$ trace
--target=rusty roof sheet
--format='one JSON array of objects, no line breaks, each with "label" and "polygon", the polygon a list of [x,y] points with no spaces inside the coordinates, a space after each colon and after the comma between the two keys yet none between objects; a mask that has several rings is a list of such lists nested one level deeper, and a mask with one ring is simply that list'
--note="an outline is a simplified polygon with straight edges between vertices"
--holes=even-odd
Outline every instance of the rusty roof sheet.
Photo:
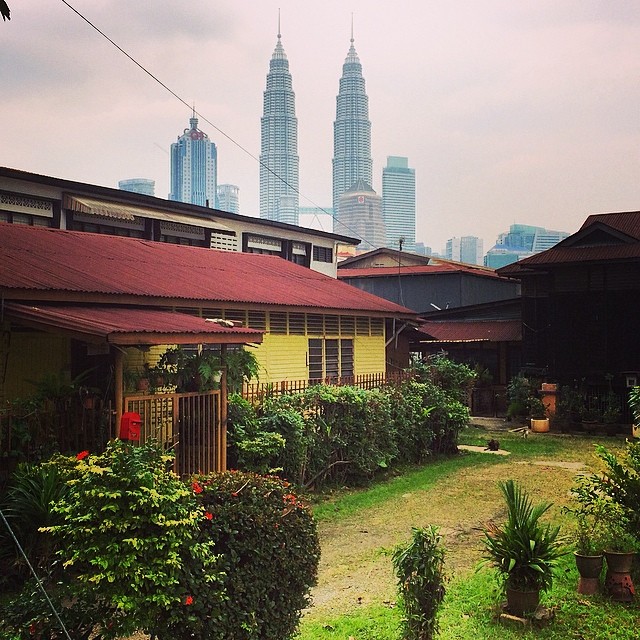
[{"label": "rusty roof sheet", "polygon": [[60,292],[117,296],[138,296],[146,299],[142,304],[153,298],[181,300],[202,303],[244,303],[367,313],[377,315],[395,315],[415,317],[415,313],[408,309],[309,269],[274,256],[189,247],[138,239],[37,227],[0,223],[0,287],[9,298],[11,289],[36,292]]},{"label": "rusty roof sheet", "polygon": [[640,241],[640,210],[633,212],[622,212],[616,213],[594,214],[589,216],[582,225],[581,230],[586,228],[596,223],[601,223]]},{"label": "rusty roof sheet", "polygon": [[142,342],[150,334],[197,336],[199,341],[211,343],[240,342],[261,342],[263,331],[236,326],[229,327],[207,319],[182,313],[152,309],[142,309],[127,307],[56,305],[30,305],[15,303],[6,303],[4,310],[10,317],[45,327],[53,327],[75,333],[104,338],[113,343],[131,342],[126,339],[135,336]]},{"label": "rusty roof sheet", "polygon": [[384,277],[403,275],[410,276],[427,275],[449,273],[464,273],[486,277],[499,277],[493,269],[480,266],[469,265],[461,263],[444,262],[435,264],[393,267],[344,268],[338,268],[338,279]]},{"label": "rusty roof sheet", "polygon": [[521,320],[462,321],[444,321],[427,321],[420,325],[417,330],[420,333],[425,334],[434,341],[445,342],[466,342],[485,341],[496,342],[517,341],[521,340]]}]

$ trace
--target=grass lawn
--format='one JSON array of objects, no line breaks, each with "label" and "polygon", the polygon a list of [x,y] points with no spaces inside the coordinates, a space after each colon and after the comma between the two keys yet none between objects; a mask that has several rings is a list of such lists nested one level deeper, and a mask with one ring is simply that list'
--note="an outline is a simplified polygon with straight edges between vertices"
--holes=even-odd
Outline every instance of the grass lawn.
[{"label": "grass lawn", "polygon": [[395,605],[395,585],[390,554],[395,545],[409,540],[411,526],[438,525],[444,535],[446,548],[447,592],[440,615],[440,639],[544,638],[631,640],[640,637],[640,603],[622,605],[597,596],[581,596],[576,593],[577,575],[571,553],[565,557],[552,590],[543,597],[543,604],[553,609],[554,620],[536,629],[498,622],[501,600],[493,574],[489,569],[476,570],[482,555],[482,530],[488,521],[503,521],[504,511],[496,482],[512,477],[523,484],[535,502],[545,499],[554,503],[549,517],[561,525],[570,551],[572,521],[560,510],[568,501],[570,488],[576,473],[598,468],[593,452],[595,442],[617,450],[625,445],[622,438],[588,438],[549,434],[532,434],[527,438],[504,431],[492,432],[471,427],[461,435],[460,444],[484,445],[492,438],[499,440],[501,448],[511,452],[509,456],[472,453],[433,462],[363,490],[340,492],[314,506],[319,523],[323,556],[313,605],[304,615],[298,640],[350,639],[359,640],[399,640],[400,611]]}]

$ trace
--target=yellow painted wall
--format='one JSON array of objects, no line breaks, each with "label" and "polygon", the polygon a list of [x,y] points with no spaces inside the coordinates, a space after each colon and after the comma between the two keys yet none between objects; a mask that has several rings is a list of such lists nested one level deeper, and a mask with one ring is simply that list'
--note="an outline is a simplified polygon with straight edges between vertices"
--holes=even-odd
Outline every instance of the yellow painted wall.
[{"label": "yellow painted wall", "polygon": [[384,373],[386,365],[385,354],[385,340],[384,336],[356,336],[354,344],[354,374],[357,375],[375,373]]},{"label": "yellow painted wall", "polygon": [[9,353],[4,389],[4,395],[6,399],[11,399],[27,397],[34,394],[36,387],[26,380],[37,381],[49,374],[54,374],[66,382],[71,381],[70,346],[69,338],[32,332],[21,332],[11,331]]},{"label": "yellow painted wall", "polygon": [[287,380],[302,380],[308,378],[308,373],[306,356],[308,347],[308,338],[304,336],[283,335],[265,334],[262,343],[254,351],[260,367],[259,382],[271,382]]}]

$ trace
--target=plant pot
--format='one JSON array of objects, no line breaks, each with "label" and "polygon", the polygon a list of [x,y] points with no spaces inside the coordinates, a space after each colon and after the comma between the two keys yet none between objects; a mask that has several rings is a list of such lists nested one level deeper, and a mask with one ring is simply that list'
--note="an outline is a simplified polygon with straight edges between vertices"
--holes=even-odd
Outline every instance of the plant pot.
[{"label": "plant pot", "polygon": [[577,588],[577,592],[584,595],[592,595],[598,592],[599,580],[603,568],[604,560],[604,555],[585,555],[574,553],[576,564],[580,577]]},{"label": "plant pot", "polygon": [[638,426],[632,423],[631,430],[632,437],[636,438],[640,438],[640,426]]},{"label": "plant pot", "polygon": [[528,591],[524,591],[513,589],[507,587],[506,591],[508,611],[513,615],[520,617],[535,612],[539,604],[540,598],[540,590]]},{"label": "plant pot", "polygon": [[635,553],[631,552],[621,552],[605,551],[605,556],[607,563],[607,571],[605,581],[605,588],[610,597],[614,600],[620,602],[631,602],[635,594],[635,590],[631,576],[631,569]]},{"label": "plant pot", "polygon": [[549,431],[549,419],[547,418],[538,419],[534,418],[531,418],[531,431],[541,433]]}]

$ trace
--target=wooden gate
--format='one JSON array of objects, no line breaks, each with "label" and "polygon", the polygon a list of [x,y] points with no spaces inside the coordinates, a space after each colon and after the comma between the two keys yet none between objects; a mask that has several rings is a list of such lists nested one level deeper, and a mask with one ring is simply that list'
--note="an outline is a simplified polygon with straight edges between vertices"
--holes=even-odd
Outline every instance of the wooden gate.
[{"label": "wooden gate", "polygon": [[222,425],[221,394],[219,390],[202,393],[182,393],[127,396],[124,400],[125,411],[139,413],[142,421],[141,432],[141,443],[154,438],[166,447],[174,447],[176,456],[175,461],[175,470],[180,475],[185,476],[195,473],[207,473],[226,470],[226,427]]}]

